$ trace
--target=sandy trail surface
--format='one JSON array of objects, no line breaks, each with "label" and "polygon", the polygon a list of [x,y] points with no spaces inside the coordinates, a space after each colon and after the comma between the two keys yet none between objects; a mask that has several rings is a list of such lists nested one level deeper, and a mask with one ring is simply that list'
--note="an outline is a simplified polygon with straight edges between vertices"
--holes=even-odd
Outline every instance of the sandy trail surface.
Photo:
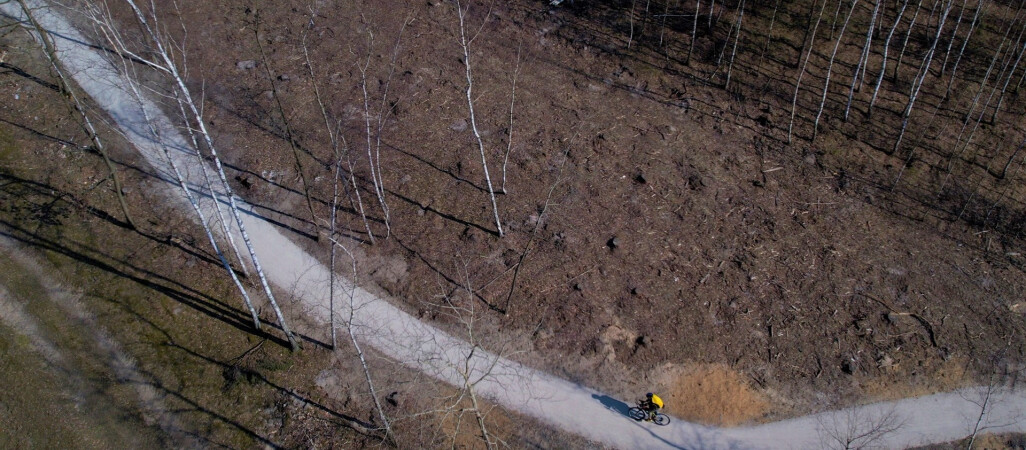
[{"label": "sandy trail surface", "polygon": [[[551,425],[615,448],[822,448],[837,445],[833,437],[858,436],[874,426],[891,431],[880,436],[868,435],[875,447],[896,448],[954,440],[967,436],[979,419],[985,389],[978,388],[830,412],[755,426],[732,428],[713,428],[674,419],[668,427],[634,422],[625,416],[628,404],[597,391],[530,368],[477,347],[418,320],[387,301],[345,281],[335,281],[342,284],[336,305],[353,305],[353,325],[357,339],[412,368],[459,387],[469,378],[477,393],[506,408],[524,413]],[[162,184],[171,207],[188,209],[168,166],[161,144],[171,149],[172,158],[192,186],[204,186],[201,165],[190,144],[158,106],[148,100],[139,101],[123,88],[128,83],[100,51],[83,43],[91,42],[65,20],[75,12],[49,7],[39,1],[28,2],[40,8],[33,14],[55,36],[61,60],[83,90],[102,106],[166,184]],[[328,323],[328,269],[245,203],[240,203],[246,228],[271,284],[295,294],[313,320]],[[989,432],[1026,431],[1023,409],[1026,405],[1026,393],[999,391],[989,398],[987,412],[980,422]],[[0,10],[13,17],[23,16],[16,2],[6,2]],[[215,217],[209,192],[205,192],[207,217]],[[144,118],[148,114],[161,136],[154,136]],[[349,310],[342,310],[339,317],[349,317]],[[223,191],[212,194],[223,201]]]}]

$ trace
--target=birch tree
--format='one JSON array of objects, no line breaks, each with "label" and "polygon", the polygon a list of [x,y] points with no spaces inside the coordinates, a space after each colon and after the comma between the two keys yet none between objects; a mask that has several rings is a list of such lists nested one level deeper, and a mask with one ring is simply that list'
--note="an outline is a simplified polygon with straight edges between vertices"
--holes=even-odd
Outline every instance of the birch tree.
[{"label": "birch tree", "polygon": [[900,9],[895,18],[895,21],[889,32],[884,44],[882,55],[881,66],[873,90],[873,94],[868,106],[867,113],[868,118],[872,116],[873,107],[877,98],[881,84],[885,76],[888,58],[888,51],[892,37],[900,22],[908,5],[908,0],[904,0]]},{"label": "birch tree", "polygon": [[[102,29],[108,34],[108,38],[116,38],[117,47],[121,54],[143,64],[166,77],[172,86],[175,101],[189,114],[184,119],[202,140],[216,169],[221,184],[213,192],[220,192],[227,201],[238,231],[249,253],[250,261],[253,265],[268,301],[274,311],[280,325],[293,350],[299,350],[299,342],[289,327],[270,287],[246,229],[236,198],[227,178],[218,152],[208,129],[202,113],[186,83],[175,56],[174,42],[164,31],[157,16],[156,5],[151,2],[149,15],[143,11],[134,0],[124,0],[131,9],[132,15],[145,39],[145,56],[140,52],[135,52],[124,43],[118,28],[109,14],[97,14],[92,17]],[[150,59],[147,55],[151,55],[156,59]]]},{"label": "birch tree", "polygon": [[861,82],[864,75],[864,68],[868,59],[876,19],[882,0],[878,0],[872,10],[871,19],[867,32],[865,42],[858,62],[855,68],[844,113],[844,120],[847,122],[849,115],[857,83],[861,87]]},{"label": "birch tree", "polygon": [[701,0],[696,0],[695,5],[695,11],[692,25],[691,40],[687,55],[685,59],[685,65],[690,65],[691,56],[696,45],[698,17],[699,17],[701,5]]},{"label": "birch tree", "polygon": [[314,208],[310,188],[300,154],[300,145],[282,101],[275,75],[272,71],[270,62],[266,57],[260,33],[261,22],[259,8],[255,15],[253,27],[254,38],[261,58],[263,68],[268,82],[271,88],[272,99],[284,127],[284,138],[288,142],[293,158],[294,168],[300,181],[310,217],[310,221],[315,229],[313,236],[318,239],[320,233],[316,232],[318,220]]},{"label": "birch tree", "polygon": [[950,38],[945,55],[940,68],[940,73],[942,77],[945,73],[948,60],[958,33],[959,28],[966,9],[967,0],[964,0],[960,8],[958,17],[956,19],[955,25]]},{"label": "birch tree", "polygon": [[908,101],[902,116],[902,125],[892,151],[897,151],[904,135],[915,103],[923,83],[926,77],[929,73],[930,66],[946,20],[954,0],[949,0],[945,6],[938,24],[936,33],[933,39],[932,44],[925,57],[917,76],[913,81]]},{"label": "birch tree", "polygon": [[[261,330],[261,323],[256,310],[246,289],[226,258],[210,226],[204,211],[178,166],[171,154],[169,149],[144,104],[144,99],[137,81],[139,77],[134,67],[127,62],[125,58],[115,58],[111,59],[115,67],[125,78],[127,83],[123,86],[129,90],[134,100],[138,105],[151,138],[159,145],[167,163],[179,186],[196,215],[203,230],[213,250],[233,281],[244,301],[253,321],[254,329]],[[104,18],[99,21],[101,34],[105,36],[109,44],[116,49],[127,49],[117,30],[110,27],[109,17],[101,11],[94,10],[90,12],[93,18]],[[23,0],[19,0],[31,22],[37,29],[42,30],[28,9]],[[208,178],[206,182],[207,189],[211,189]]]},{"label": "birch tree", "polygon": [[814,141],[818,131],[818,125],[824,109],[828,94],[832,70],[837,53],[843,39],[844,33],[858,3],[858,0],[853,0],[852,4],[840,31],[833,51],[829,62],[824,84],[823,92],[818,111],[814,121],[812,140]]},{"label": "birch tree", "polygon": [[791,143],[798,96],[800,91],[801,82],[806,70],[810,58],[811,58],[814,47],[815,36],[821,22],[822,16],[825,11],[828,0],[823,0],[823,5],[817,17],[815,25],[812,29],[811,36],[811,41],[809,44],[809,50],[801,67],[797,79],[793,98],[788,133],[787,143]]},{"label": "birch tree", "polygon": [[105,145],[92,121],[78,92],[74,85],[67,75],[57,56],[55,47],[52,41],[52,37],[36,20],[31,10],[23,0],[17,0],[41,45],[48,62],[58,78],[61,93],[67,97],[72,107],[82,120],[82,126],[89,138],[93,147],[101,156],[108,170],[110,178],[114,186],[114,192],[125,219],[125,224],[131,229],[138,228],[129,210],[119,175],[110,158]]},{"label": "birch tree", "polygon": [[947,84],[943,98],[948,99],[950,95],[951,88],[957,76],[957,70],[966,49],[971,38],[978,25],[980,17],[985,5],[986,4],[981,0],[975,11],[973,19],[970,24],[967,34],[963,41],[959,52],[952,67],[948,83]]},{"label": "birch tree", "polygon": [[731,79],[733,62],[736,55],[739,39],[742,29],[744,14],[745,1],[742,0],[740,4],[734,43],[729,62],[726,76],[726,80],[724,84],[724,89],[729,89],[729,85]]},{"label": "birch tree", "polygon": [[[387,440],[398,446],[398,441],[392,429],[391,423],[383,407],[372,376],[367,358],[364,352],[358,336],[361,332],[357,327],[355,319],[357,311],[363,306],[357,303],[356,297],[358,274],[357,258],[340,240],[332,238],[331,242],[333,247],[332,253],[334,254],[334,248],[339,248],[348,256],[351,262],[352,280],[347,284],[348,290],[345,294],[349,304],[346,310],[347,318],[345,322],[347,332],[361,366],[364,377],[378,417],[381,421]],[[336,292],[334,285],[337,279],[331,275],[332,293]]]},{"label": "birch tree", "polygon": [[[470,55],[470,46],[479,34],[480,30],[475,35],[468,38],[465,23],[466,12],[458,0],[455,1],[459,22],[460,45],[462,50],[467,84],[466,95],[471,127],[481,157],[484,174],[491,203],[498,236],[503,237],[504,233],[498,211],[495,192],[490,175],[484,143],[477,125],[473,94],[473,84],[472,65]],[[482,23],[482,29],[487,21],[487,16],[484,23]]]},{"label": "birch tree", "polygon": [[[346,169],[349,175],[343,184],[352,208],[359,213],[369,240],[371,244],[375,244],[375,238],[365,211],[349,150],[344,137],[340,131],[342,121],[332,119],[327,109],[317,81],[317,76],[307,48],[304,34],[304,40],[302,45],[304,56],[314,89],[315,99],[324,122],[325,132],[329,139],[329,144],[335,157],[335,175],[333,183],[333,195],[337,195],[338,182],[341,175],[341,163],[344,158],[347,164]],[[333,196],[331,225],[334,227],[337,204]]]},{"label": "birch tree", "polygon": [[897,58],[894,71],[892,77],[892,81],[897,82],[900,67],[908,42],[922,6],[923,0],[919,0],[915,11],[911,19],[910,23],[903,40],[902,39],[901,47],[898,58]]}]

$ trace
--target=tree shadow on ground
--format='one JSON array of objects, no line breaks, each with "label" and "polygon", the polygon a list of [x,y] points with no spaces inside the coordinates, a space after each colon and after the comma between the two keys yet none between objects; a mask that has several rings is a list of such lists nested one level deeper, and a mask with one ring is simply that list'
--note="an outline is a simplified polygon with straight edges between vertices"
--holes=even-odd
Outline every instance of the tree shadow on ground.
[{"label": "tree shadow on ground", "polygon": [[[211,318],[229,325],[242,332],[270,340],[284,347],[290,347],[285,340],[266,331],[254,329],[251,317],[249,313],[181,282],[113,256],[102,249],[76,242],[65,236],[47,237],[47,227],[60,227],[65,220],[74,219],[72,212],[77,209],[83,210],[111,224],[124,228],[124,224],[103,211],[78,200],[70,193],[42,183],[9,176],[0,172],[0,195],[10,200],[12,210],[0,219],[0,234],[39,250],[56,253],[115,276],[133,282],[191,308]],[[177,248],[223,271],[220,263],[211,256],[198,250],[192,250],[181,244],[174,244],[153,234],[137,232],[160,246]],[[298,334],[302,340],[327,348],[327,344],[309,336]],[[278,324],[261,320],[263,325],[281,329]]]}]

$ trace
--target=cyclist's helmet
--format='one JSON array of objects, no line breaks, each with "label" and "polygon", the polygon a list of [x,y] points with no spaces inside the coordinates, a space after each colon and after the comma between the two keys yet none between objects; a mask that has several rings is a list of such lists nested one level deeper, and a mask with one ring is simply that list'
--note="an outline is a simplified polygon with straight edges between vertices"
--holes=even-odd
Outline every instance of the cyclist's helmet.
[{"label": "cyclist's helmet", "polygon": [[653,396],[653,392],[652,394],[651,392],[646,394],[646,398],[651,399]]}]

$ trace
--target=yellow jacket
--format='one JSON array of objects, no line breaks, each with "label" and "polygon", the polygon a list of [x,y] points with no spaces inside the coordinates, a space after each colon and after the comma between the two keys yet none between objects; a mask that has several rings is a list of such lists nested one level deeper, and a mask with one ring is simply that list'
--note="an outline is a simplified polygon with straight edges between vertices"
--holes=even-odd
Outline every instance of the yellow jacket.
[{"label": "yellow jacket", "polygon": [[658,407],[658,408],[662,408],[664,407],[664,403],[662,399],[656,395],[653,394],[652,398],[651,399],[651,403]]}]

